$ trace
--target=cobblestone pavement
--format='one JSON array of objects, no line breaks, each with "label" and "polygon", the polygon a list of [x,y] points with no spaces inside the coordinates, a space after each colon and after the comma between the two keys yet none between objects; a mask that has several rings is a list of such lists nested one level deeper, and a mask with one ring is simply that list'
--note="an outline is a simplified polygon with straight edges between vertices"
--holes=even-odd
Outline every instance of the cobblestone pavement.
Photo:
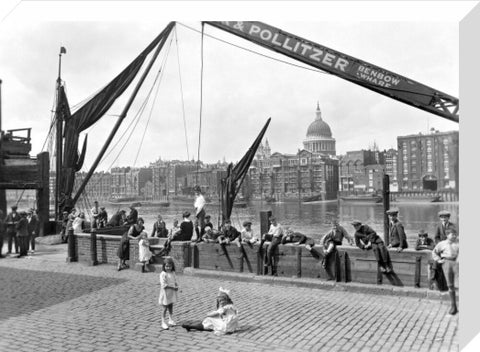
[{"label": "cobblestone pavement", "polygon": [[131,270],[117,271],[111,264],[90,267],[83,263],[66,263],[65,246],[59,245],[55,252],[39,250],[31,257],[18,259],[10,257],[0,260],[0,351],[113,351],[117,352],[128,351],[321,351],[458,351],[458,316],[447,317],[448,302],[442,300],[365,294],[313,288],[283,287],[263,283],[235,281],[229,278],[208,278],[186,275],[178,275],[180,285],[179,302],[173,307],[176,322],[202,319],[207,311],[215,309],[215,296],[220,285],[231,289],[233,301],[239,310],[241,327],[239,331],[225,336],[217,336],[208,332],[187,332],[179,326],[163,331],[160,326],[160,308],[157,303],[159,290],[158,273],[142,273]]}]

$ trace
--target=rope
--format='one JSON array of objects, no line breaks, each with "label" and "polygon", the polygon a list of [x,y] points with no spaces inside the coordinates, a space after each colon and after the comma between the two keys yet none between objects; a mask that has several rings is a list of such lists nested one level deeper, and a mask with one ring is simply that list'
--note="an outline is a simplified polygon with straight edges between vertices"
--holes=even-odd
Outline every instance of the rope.
[{"label": "rope", "polygon": [[183,87],[181,74],[180,65],[178,42],[177,30],[175,29],[177,28],[175,25],[174,31],[175,37],[175,41],[177,53],[177,63],[179,75],[181,99],[182,103],[182,108],[183,120],[184,126],[185,138],[187,153],[187,160],[190,160],[189,155],[189,150],[187,134],[187,128],[185,114],[185,107],[184,100]]},{"label": "rope", "polygon": [[141,140],[136,156],[134,162],[133,167],[135,167],[144,139],[149,123],[150,120],[153,113],[153,109],[155,105],[156,99],[157,99],[160,86],[161,79],[163,78],[163,74],[164,70],[166,67],[167,58],[171,47],[172,39],[170,41],[170,45],[168,46],[167,51],[164,57],[154,81],[151,91],[153,91],[153,87],[154,87],[156,83],[156,90],[147,121]]},{"label": "rope", "polygon": [[198,142],[197,159],[196,178],[195,183],[198,184],[198,175],[200,159],[201,136],[202,121],[203,99],[203,63],[204,55],[203,51],[204,47],[204,25],[202,22],[202,27],[201,48],[201,62],[200,83],[200,98],[199,129]]},{"label": "rope", "polygon": [[22,192],[15,205],[18,206],[19,203],[21,199],[22,198],[25,191],[25,189],[23,189]]},{"label": "rope", "polygon": [[[146,97],[138,111],[118,140],[117,140],[112,149],[107,152],[102,159],[103,162],[113,151],[123,138],[130,129],[130,132],[125,142],[114,159],[110,165],[107,169],[111,169],[120,156],[121,152],[123,151],[127,144],[140,120],[140,118],[148,102],[154,88],[156,84],[159,80],[160,74],[163,72],[161,68],[162,68],[166,61],[166,55],[151,87]],[[97,180],[97,184],[102,179],[105,174],[104,174]],[[169,48],[170,48],[172,40],[170,40],[170,44]]]}]

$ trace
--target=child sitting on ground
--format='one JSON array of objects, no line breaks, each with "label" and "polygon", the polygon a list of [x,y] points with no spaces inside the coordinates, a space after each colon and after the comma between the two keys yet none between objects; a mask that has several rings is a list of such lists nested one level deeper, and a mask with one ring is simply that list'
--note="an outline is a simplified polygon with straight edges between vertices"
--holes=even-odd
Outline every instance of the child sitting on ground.
[{"label": "child sitting on ground", "polygon": [[139,236],[139,243],[138,241],[139,249],[139,260],[142,264],[142,273],[147,272],[149,271],[147,265],[150,261],[153,255],[151,251],[149,246],[150,244],[148,239],[148,235],[146,231],[142,231],[140,235]]},{"label": "child sitting on ground", "polygon": [[217,297],[217,310],[208,313],[206,318],[201,322],[189,322],[181,325],[188,331],[192,330],[207,331],[214,331],[214,335],[221,335],[234,332],[239,326],[237,312],[230,297],[230,291],[220,287]]}]

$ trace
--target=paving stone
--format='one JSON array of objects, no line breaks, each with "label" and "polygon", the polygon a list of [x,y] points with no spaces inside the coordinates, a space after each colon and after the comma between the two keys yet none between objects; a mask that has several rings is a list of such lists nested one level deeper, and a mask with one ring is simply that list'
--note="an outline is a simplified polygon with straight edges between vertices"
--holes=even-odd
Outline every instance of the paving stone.
[{"label": "paving stone", "polygon": [[[158,273],[143,274],[133,270],[116,271],[113,265],[90,266],[80,263],[69,263],[54,256],[39,252],[29,260],[0,259],[0,306],[2,310],[0,317],[0,351],[116,351],[218,351],[234,352],[247,351],[390,351],[458,351],[458,317],[447,318],[448,302],[436,299],[403,296],[395,297],[349,290],[324,289],[313,284],[306,287],[288,287],[288,281],[235,280],[235,275],[202,277],[194,275],[177,275],[180,286],[179,301],[174,306],[174,317],[178,323],[188,320],[201,320],[207,312],[215,309],[215,297],[219,286],[228,287],[240,315],[240,331],[231,335],[217,336],[208,332],[187,332],[179,326],[166,331],[160,329],[161,310],[158,304],[159,284]],[[18,331],[23,331],[22,341],[18,341]]]}]

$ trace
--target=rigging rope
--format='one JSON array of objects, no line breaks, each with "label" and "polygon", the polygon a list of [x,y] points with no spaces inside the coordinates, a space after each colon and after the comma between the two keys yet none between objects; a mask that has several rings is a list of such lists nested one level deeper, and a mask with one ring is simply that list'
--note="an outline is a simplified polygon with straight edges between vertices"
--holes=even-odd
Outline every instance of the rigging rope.
[{"label": "rigging rope", "polygon": [[177,30],[175,25],[174,32],[175,36],[175,40],[177,55],[177,60],[179,76],[180,89],[182,105],[183,122],[184,124],[185,139],[187,152],[187,160],[190,160],[189,148],[188,144],[187,129],[185,114],[185,107],[184,100],[183,87],[181,74],[180,63],[179,54],[178,41]]},{"label": "rigging rope", "polygon": [[198,186],[198,177],[200,158],[201,136],[202,121],[203,99],[203,59],[204,53],[203,55],[204,43],[204,25],[202,22],[202,27],[201,48],[201,61],[200,82],[200,102],[199,123],[198,148],[197,153],[197,157],[196,178],[195,182]]},{"label": "rigging rope", "polygon": [[149,116],[148,117],[139,147],[134,161],[133,167],[135,167],[139,153],[143,144],[144,139],[153,111],[158,94],[160,86],[161,79],[163,78],[163,74],[165,70],[168,56],[171,47],[172,39],[171,39],[165,55],[156,76],[150,92],[147,101],[150,97],[150,94],[153,90],[153,86],[157,85],[156,90],[151,107]]},{"label": "rigging rope", "polygon": [[[125,130],[120,137],[115,143],[113,147],[106,153],[102,159],[103,162],[112,153],[115,148],[120,142],[127,132],[130,130],[130,132],[125,142],[114,159],[110,165],[107,170],[111,169],[120,156],[121,152],[123,151],[132,135],[135,130],[135,128],[138,124],[143,113],[147,105],[154,88],[158,81],[158,85],[160,81],[159,78],[163,77],[163,72],[162,68],[166,65],[166,61],[171,46],[172,40],[170,40],[170,44],[168,48],[167,52],[164,58],[158,71],[154,81],[147,95],[140,108]],[[105,174],[103,174],[98,178],[97,183],[102,179]],[[95,185],[96,183],[92,184]],[[142,140],[143,143],[143,137]]]}]

